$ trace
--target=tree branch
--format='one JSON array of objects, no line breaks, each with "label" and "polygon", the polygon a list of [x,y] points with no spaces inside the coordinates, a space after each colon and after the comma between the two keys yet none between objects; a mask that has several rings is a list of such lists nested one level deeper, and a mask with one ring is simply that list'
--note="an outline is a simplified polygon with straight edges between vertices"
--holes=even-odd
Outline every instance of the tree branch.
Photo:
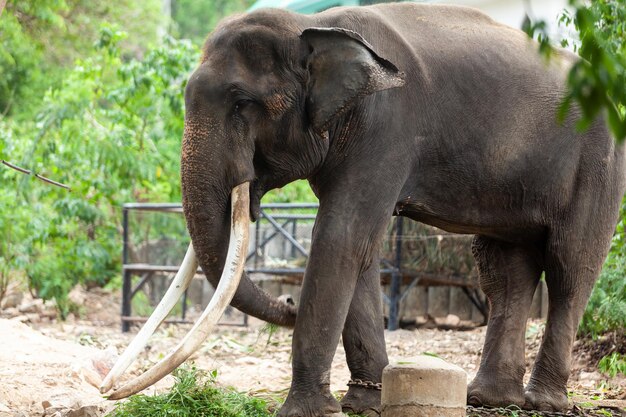
[{"label": "tree branch", "polygon": [[[39,174],[33,174],[36,178],[42,181],[71,191],[70,187],[64,184],[55,181],[43,176]],[[10,168],[27,175],[31,175],[32,171],[18,166],[8,162],[4,160],[0,160],[0,162]]]}]

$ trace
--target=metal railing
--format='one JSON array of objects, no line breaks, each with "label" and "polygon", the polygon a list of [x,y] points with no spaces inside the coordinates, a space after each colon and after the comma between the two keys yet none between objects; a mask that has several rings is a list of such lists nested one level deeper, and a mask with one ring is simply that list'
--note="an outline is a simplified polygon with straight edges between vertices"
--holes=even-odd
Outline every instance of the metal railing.
[{"label": "metal railing", "polygon": [[[246,258],[246,270],[252,279],[261,274],[273,277],[290,277],[290,282],[301,283],[305,270],[304,266],[309,255],[305,240],[310,238],[310,228],[315,220],[318,204],[314,203],[275,203],[261,205],[260,216],[254,227],[254,244]],[[469,299],[486,318],[486,306],[477,294],[477,289],[461,277],[454,278],[454,282],[445,282],[434,280],[423,274],[412,274],[402,270],[402,245],[404,221],[403,217],[397,217],[390,234],[393,242],[392,259],[381,259],[381,281],[389,285],[388,295],[382,288],[382,299],[389,307],[388,329],[394,330],[399,328],[399,313],[401,304],[405,299],[409,291],[417,285],[455,285],[461,287]],[[123,277],[122,300],[122,331],[129,331],[130,323],[145,321],[145,318],[132,315],[132,299],[142,287],[158,273],[176,273],[179,267],[170,265],[157,265],[129,262],[129,236],[130,232],[129,211],[149,211],[169,213],[182,213],[182,205],[174,203],[161,204],[155,203],[128,203],[123,205]],[[267,249],[281,239],[287,247],[280,257],[299,261],[294,263],[278,266],[266,262]],[[168,319],[167,322],[178,323],[186,323],[187,303],[187,292],[182,298],[182,313],[180,319]],[[133,288],[132,279],[136,275],[141,276],[139,281]],[[245,316],[242,324],[248,324]],[[199,268],[197,274],[203,274]]]}]

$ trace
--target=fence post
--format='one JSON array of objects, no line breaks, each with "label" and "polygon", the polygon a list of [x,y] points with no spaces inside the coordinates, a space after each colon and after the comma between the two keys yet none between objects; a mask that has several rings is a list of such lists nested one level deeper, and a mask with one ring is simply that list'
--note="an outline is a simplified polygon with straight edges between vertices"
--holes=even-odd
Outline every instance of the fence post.
[{"label": "fence post", "polygon": [[397,330],[399,327],[399,307],[401,295],[400,291],[402,276],[401,270],[402,252],[403,217],[397,215],[396,220],[395,258],[390,289],[389,319],[388,326],[388,330]]},{"label": "fence post", "polygon": [[129,332],[130,325],[128,321],[124,320],[124,317],[130,317],[131,313],[131,295],[132,273],[124,268],[128,263],[128,247],[129,233],[128,229],[129,227],[128,210],[125,206],[123,209],[123,275],[122,302],[121,310],[122,322],[122,332]]}]

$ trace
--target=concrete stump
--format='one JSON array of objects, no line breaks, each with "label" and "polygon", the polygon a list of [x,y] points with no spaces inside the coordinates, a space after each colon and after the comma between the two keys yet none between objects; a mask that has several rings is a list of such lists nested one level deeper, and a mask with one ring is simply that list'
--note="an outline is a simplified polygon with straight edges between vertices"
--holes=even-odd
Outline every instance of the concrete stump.
[{"label": "concrete stump", "polygon": [[465,411],[467,391],[467,375],[462,369],[441,359],[429,356],[413,357],[398,363],[389,365],[383,370],[382,387],[382,417],[465,417]]}]

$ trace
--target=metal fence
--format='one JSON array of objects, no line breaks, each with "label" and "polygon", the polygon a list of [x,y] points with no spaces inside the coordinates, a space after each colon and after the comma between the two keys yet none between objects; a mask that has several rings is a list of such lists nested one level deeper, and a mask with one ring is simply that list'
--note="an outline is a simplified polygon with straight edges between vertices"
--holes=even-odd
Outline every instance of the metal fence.
[{"label": "metal fence", "polygon": [[[165,274],[171,276],[176,272],[189,240],[185,231],[181,204],[130,203],[123,206],[123,267],[122,330],[127,332],[131,323],[145,321],[145,318],[132,314],[132,298],[157,276]],[[440,266],[433,266],[431,261],[415,265],[416,252],[419,259],[427,259],[430,253],[436,253],[443,240],[453,239],[457,236],[431,230],[425,235],[423,230],[412,230],[412,221],[399,217],[390,223],[389,232],[383,245],[381,267],[382,298],[386,305],[389,330],[398,329],[400,322],[400,310],[408,295],[418,286],[453,286],[461,289],[469,301],[486,317],[486,305],[478,290],[475,276],[467,270],[458,271],[442,270]],[[300,286],[309,254],[312,230],[318,207],[315,203],[278,204],[262,204],[259,220],[251,226],[251,244],[246,260],[246,270],[252,279],[262,284],[266,282],[280,282],[294,286]],[[169,322],[187,322],[187,292],[181,300],[180,318],[168,319]],[[161,216],[158,220],[146,218],[145,212],[150,212],[152,216]],[[457,252],[462,253],[470,248],[461,245]],[[158,301],[160,294],[153,294],[152,301]],[[136,276],[140,280],[133,286],[133,280]],[[428,242],[436,242],[434,250]],[[245,316],[241,324],[248,323]],[[172,239],[173,235],[182,239]]]}]

